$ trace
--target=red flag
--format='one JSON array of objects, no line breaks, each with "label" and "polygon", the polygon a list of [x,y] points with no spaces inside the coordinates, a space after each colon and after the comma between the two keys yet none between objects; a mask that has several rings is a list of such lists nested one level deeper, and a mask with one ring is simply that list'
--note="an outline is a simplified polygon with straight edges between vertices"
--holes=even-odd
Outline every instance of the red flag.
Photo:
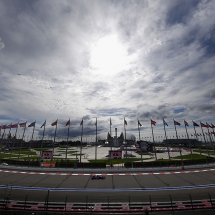
[{"label": "red flag", "polygon": [[67,127],[69,125],[70,127],[70,118],[69,120],[66,124]]},{"label": "red flag", "polygon": [[26,123],[28,122],[22,122],[24,123],[19,123],[20,127],[26,127]]},{"label": "red flag", "polygon": [[6,129],[7,125],[3,125],[2,124],[1,129]]},{"label": "red flag", "polygon": [[55,126],[57,125],[57,124],[57,120],[50,125]]},{"label": "red flag", "polygon": [[184,120],[184,122],[185,126],[189,126],[187,122],[187,121]]},{"label": "red flag", "polygon": [[203,123],[200,122],[201,127],[205,127],[208,128],[208,126]]},{"label": "red flag", "polygon": [[156,125],[156,121],[155,121],[151,119],[151,125],[157,126]]},{"label": "red flag", "polygon": [[13,125],[12,123],[11,128],[18,128],[18,123],[14,124]]},{"label": "red flag", "polygon": [[83,118],[81,122],[80,121],[80,126],[83,126]]},{"label": "red flag", "polygon": [[180,123],[174,120],[174,125],[179,125],[180,127]]}]

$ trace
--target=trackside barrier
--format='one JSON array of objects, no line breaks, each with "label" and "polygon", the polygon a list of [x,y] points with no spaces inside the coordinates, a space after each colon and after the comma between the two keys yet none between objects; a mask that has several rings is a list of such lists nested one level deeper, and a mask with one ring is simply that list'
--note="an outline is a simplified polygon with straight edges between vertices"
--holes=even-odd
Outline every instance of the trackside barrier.
[{"label": "trackside barrier", "polygon": [[214,209],[215,199],[211,199],[211,197],[209,194],[209,199],[197,200],[192,199],[191,195],[189,195],[190,199],[189,201],[172,201],[172,197],[170,195],[170,202],[137,202],[117,203],[110,203],[108,198],[107,203],[88,203],[88,196],[86,199],[86,203],[67,203],[67,197],[65,202],[49,202],[49,191],[44,202],[35,202],[27,201],[27,195],[24,201],[8,200],[5,206],[5,200],[0,200],[0,210],[17,211],[26,211],[43,212],[47,212],[82,213],[113,213],[131,213],[135,212],[144,213],[147,211],[151,212],[174,211],[188,210],[193,211],[195,210]]}]

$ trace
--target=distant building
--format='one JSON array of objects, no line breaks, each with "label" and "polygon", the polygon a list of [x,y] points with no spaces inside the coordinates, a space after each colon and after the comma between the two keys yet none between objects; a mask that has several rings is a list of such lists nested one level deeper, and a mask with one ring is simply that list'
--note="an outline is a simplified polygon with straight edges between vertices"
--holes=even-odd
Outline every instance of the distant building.
[{"label": "distant building", "polygon": [[134,135],[130,133],[126,133],[126,138],[125,140],[124,134],[122,131],[118,137],[115,131],[115,136],[111,136],[109,132],[107,133],[102,133],[98,135],[98,142],[106,146],[111,147],[118,147],[124,145],[134,145],[136,141],[136,139]]}]

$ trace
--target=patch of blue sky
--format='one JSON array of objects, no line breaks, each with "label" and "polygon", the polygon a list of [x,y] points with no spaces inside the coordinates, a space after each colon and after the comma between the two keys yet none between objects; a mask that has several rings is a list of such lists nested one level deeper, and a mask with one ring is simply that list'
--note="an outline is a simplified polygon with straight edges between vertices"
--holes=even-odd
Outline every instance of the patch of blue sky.
[{"label": "patch of blue sky", "polygon": [[9,120],[13,120],[13,121],[15,120],[5,115],[0,115],[0,120],[4,120],[8,121]]},{"label": "patch of blue sky", "polygon": [[184,108],[179,108],[174,110],[174,114],[176,114],[184,112],[186,109]]}]

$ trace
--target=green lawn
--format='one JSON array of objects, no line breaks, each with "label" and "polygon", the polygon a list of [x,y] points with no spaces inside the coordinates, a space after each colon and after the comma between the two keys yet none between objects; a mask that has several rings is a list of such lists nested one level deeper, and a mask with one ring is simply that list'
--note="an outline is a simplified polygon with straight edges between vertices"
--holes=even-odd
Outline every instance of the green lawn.
[{"label": "green lawn", "polygon": [[207,151],[206,149],[201,150],[201,151],[197,149],[193,150],[193,152],[201,153],[199,152],[203,153],[207,153],[206,154],[209,152],[209,154],[214,155],[215,154],[213,150],[208,150],[208,152]]}]

